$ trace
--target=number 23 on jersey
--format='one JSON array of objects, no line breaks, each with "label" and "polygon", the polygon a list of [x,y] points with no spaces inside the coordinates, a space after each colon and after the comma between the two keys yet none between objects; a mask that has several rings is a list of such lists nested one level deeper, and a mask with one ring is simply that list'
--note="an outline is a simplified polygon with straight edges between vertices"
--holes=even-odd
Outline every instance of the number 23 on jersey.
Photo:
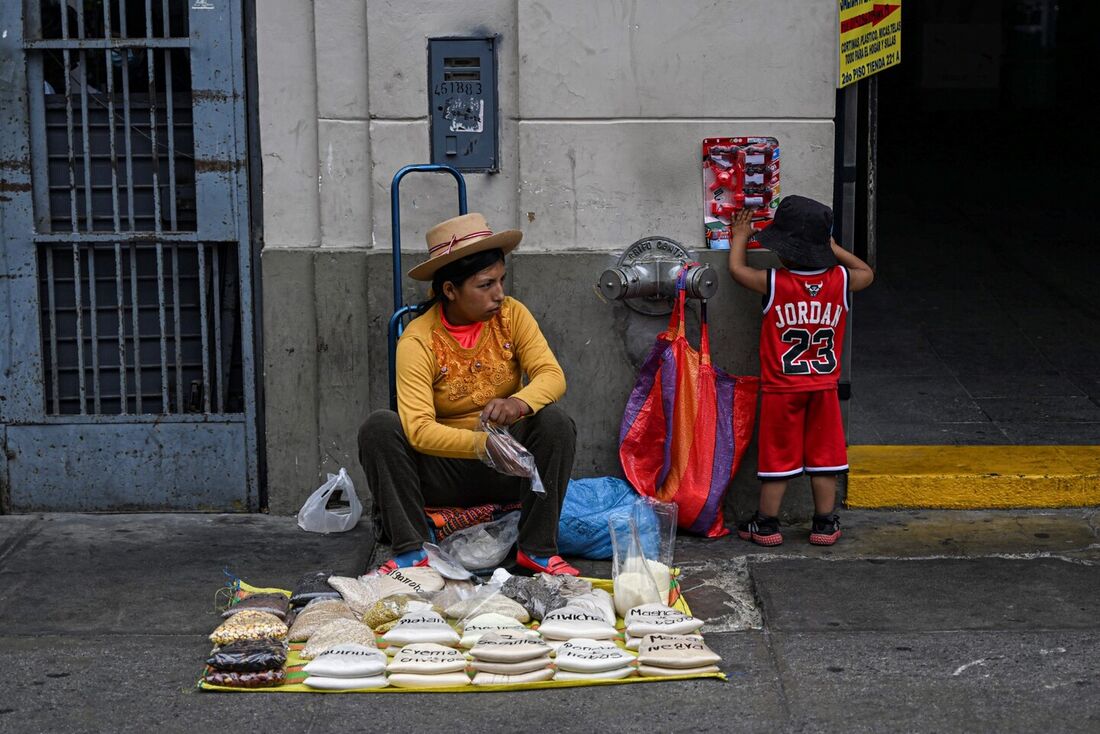
[{"label": "number 23 on jersey", "polygon": [[762,388],[766,391],[804,391],[834,388],[839,378],[840,355],[848,309],[848,272],[842,265],[830,268],[816,271],[772,270],[769,274],[769,289],[766,295],[760,345]]},{"label": "number 23 on jersey", "polygon": [[782,372],[788,375],[830,374],[837,368],[837,361],[834,349],[834,332],[832,328],[822,328],[812,333],[805,329],[789,328],[781,334],[780,341],[792,345],[782,356]]}]

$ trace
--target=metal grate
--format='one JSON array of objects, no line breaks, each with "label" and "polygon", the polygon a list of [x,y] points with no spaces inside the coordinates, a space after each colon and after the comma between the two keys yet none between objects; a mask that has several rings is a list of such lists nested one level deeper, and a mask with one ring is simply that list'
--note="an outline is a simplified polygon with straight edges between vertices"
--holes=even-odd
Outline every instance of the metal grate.
[{"label": "metal grate", "polygon": [[[47,95],[45,100],[48,166],[49,214],[48,231],[195,231],[196,225],[193,143],[191,125],[191,103],[189,93],[181,102],[177,94],[171,136],[166,120],[158,120],[156,135],[150,133],[148,110],[152,106],[163,109],[163,97],[150,106],[147,95],[131,95],[126,108],[130,110],[129,118],[144,123],[114,124],[109,118],[120,115],[123,103],[117,105],[103,95],[89,95],[87,155],[82,134],[75,137],[71,155],[67,142],[70,114],[73,128],[82,130],[84,108],[66,110],[64,95]],[[170,143],[152,145],[154,139]]]},{"label": "metal grate", "polygon": [[49,188],[36,187],[36,207],[41,231],[194,231],[195,223],[194,151],[191,118],[190,70],[186,2],[124,2],[120,0],[69,0],[65,13],[57,0],[43,0],[40,9],[40,38],[28,41],[30,86],[32,91],[32,124],[46,128],[45,165]]},{"label": "metal grate", "polygon": [[239,336],[240,318],[236,246],[231,243],[128,244],[116,243],[54,244],[39,246],[39,279],[47,414],[119,414],[238,413],[244,410]]},{"label": "metal grate", "polygon": [[34,147],[34,204],[37,229],[44,393],[47,415],[113,415],[130,414],[237,413],[245,411],[240,347],[241,313],[238,251],[234,242],[198,242],[188,3],[182,0],[34,0],[28,4],[27,41],[31,126],[45,135]]}]

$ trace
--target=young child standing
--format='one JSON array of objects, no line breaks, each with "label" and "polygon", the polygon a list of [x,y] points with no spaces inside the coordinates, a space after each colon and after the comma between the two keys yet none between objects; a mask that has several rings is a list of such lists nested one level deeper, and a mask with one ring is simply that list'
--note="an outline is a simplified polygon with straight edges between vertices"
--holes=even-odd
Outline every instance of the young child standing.
[{"label": "young child standing", "polygon": [[790,478],[806,473],[810,478],[815,508],[810,543],[830,546],[842,535],[835,507],[837,475],[848,470],[846,446],[837,391],[842,346],[850,302],[849,293],[869,287],[875,275],[867,264],[838,245],[831,237],[832,209],[806,197],[786,196],[780,201],[772,224],[755,235],[758,242],[778,255],[785,268],[760,270],[747,266],[746,245],[753,233],[750,210],[744,208],[732,219],[729,273],[738,284],[763,295],[763,319],[760,338],[761,408],[759,420],[758,478],[762,481],[759,509],[751,519],[738,525],[738,536],[766,547],[783,543],[778,524],[780,504]]}]

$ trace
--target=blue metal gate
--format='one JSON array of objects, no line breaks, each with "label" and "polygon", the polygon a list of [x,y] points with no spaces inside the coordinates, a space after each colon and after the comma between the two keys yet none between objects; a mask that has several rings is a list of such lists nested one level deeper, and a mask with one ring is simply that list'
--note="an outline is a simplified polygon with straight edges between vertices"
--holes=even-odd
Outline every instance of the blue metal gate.
[{"label": "blue metal gate", "polygon": [[241,0],[5,0],[0,6],[0,385],[0,496],[10,510],[249,510],[257,507],[257,447]]}]

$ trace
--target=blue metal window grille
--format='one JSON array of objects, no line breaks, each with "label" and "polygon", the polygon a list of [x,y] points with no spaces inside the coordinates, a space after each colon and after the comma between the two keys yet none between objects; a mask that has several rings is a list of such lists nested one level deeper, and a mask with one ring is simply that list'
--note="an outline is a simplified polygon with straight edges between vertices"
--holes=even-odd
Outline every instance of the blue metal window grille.
[{"label": "blue metal window grille", "polygon": [[200,242],[197,237],[194,139],[187,2],[176,0],[43,0],[28,4],[28,78],[32,130],[44,132],[44,143],[34,146],[34,190],[45,413],[49,415],[243,413],[240,277],[236,242]]}]

